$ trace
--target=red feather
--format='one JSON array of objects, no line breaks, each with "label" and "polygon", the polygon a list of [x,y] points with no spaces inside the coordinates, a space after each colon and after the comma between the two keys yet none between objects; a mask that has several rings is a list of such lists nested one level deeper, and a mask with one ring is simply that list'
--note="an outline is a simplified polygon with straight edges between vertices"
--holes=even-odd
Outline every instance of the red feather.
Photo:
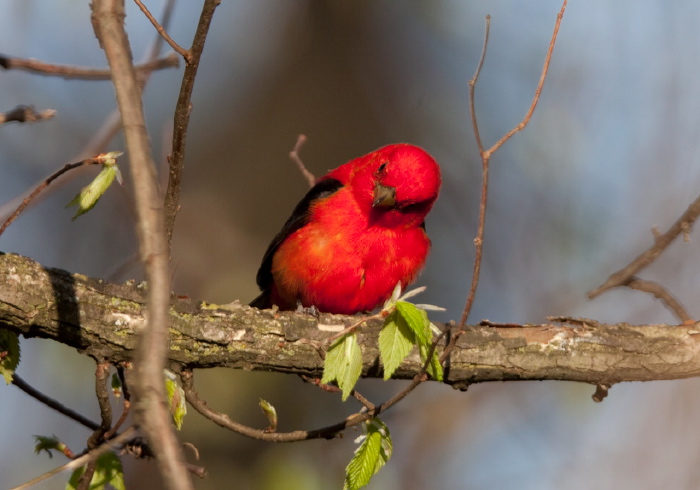
[{"label": "red feather", "polygon": [[257,279],[263,293],[250,304],[260,307],[269,307],[274,303],[282,309],[294,309],[300,304],[306,307],[314,306],[321,311],[343,314],[372,310],[388,298],[399,281],[405,286],[413,282],[423,267],[430,248],[430,241],[425,232],[424,221],[438,195],[441,182],[439,166],[427,152],[410,144],[394,144],[382,148],[344,164],[323,176],[298,205],[280,233],[273,240],[265,255]]}]

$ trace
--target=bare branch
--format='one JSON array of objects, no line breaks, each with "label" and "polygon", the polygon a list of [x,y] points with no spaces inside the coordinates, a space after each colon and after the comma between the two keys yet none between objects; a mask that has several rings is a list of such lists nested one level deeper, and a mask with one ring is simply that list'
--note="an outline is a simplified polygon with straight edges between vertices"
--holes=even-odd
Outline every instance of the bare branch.
[{"label": "bare branch", "polygon": [[378,409],[351,415],[341,422],[321,428],[307,431],[303,430],[282,433],[278,432],[268,432],[263,429],[254,429],[234,421],[225,414],[211,409],[198,395],[194,387],[192,373],[187,371],[182,373],[182,383],[188,403],[196,409],[201,415],[222,427],[237,433],[254,439],[272,442],[295,442],[320,438],[331,439],[344,430],[357,425],[378,415]]},{"label": "bare branch", "polygon": [[588,292],[588,297],[592,299],[598,296],[609,289],[619,286],[627,285],[631,278],[655,261],[658,256],[680,235],[688,232],[700,214],[700,196],[698,196],[672,226],[664,234],[655,234],[655,239],[653,245],[639,255],[631,262],[621,269],[610,275],[604,283],[596,288]]},{"label": "bare branch", "polygon": [[[67,79],[111,80],[111,73],[109,69],[99,69],[46,63],[35,59],[23,59],[0,54],[0,67],[7,69],[15,69],[27,71],[37,74],[47,76],[55,76]],[[179,63],[179,57],[172,53],[162,58],[155,60],[136,66],[135,69],[140,72],[150,72],[161,69],[177,67]]]},{"label": "bare branch", "polygon": [[299,155],[300,150],[307,140],[306,136],[302,134],[299,134],[297,140],[293,149],[289,154],[289,158],[296,164],[303,177],[307,180],[309,187],[313,187],[316,183],[316,179],[314,175],[308,170],[301,159]]},{"label": "bare branch", "polygon": [[539,82],[529,109],[522,121],[507,133],[481,156],[488,158],[516,133],[524,129],[530,121],[539,100],[548,71],[553,52],[560,26],[567,4],[567,0],[564,1],[557,17],[547,53],[542,70]]},{"label": "bare branch", "polygon": [[441,358],[443,362],[449,355],[464,330],[470,312],[474,302],[480,276],[485,226],[488,192],[488,184],[490,156],[516,133],[521,130],[529,123],[538,101],[545,81],[557,36],[568,0],[564,0],[556,20],[548,51],[546,56],[539,83],[529,109],[523,120],[514,128],[506,134],[488,150],[484,150],[481,142],[474,105],[474,90],[485,58],[488,41],[488,37],[490,26],[490,17],[486,17],[486,29],[481,57],[474,76],[469,82],[469,91],[470,111],[477,143],[482,161],[482,181],[477,235],[474,241],[475,247],[475,255],[472,279],[466,302],[460,320],[458,330],[451,340]]},{"label": "bare branch", "polygon": [[491,18],[489,14],[485,18],[485,25],[484,38],[482,46],[482,51],[474,75],[468,82],[469,92],[469,110],[476,142],[480,155],[484,156],[484,149],[481,139],[475,107],[475,86],[484,63],[487,50],[490,30],[490,24]]},{"label": "bare branch", "polygon": [[200,61],[207,35],[214,12],[222,0],[205,0],[193,41],[192,46],[189,51],[190,57],[186,59],[186,66],[176,107],[174,117],[172,152],[169,159],[169,175],[165,198],[165,226],[168,245],[171,241],[176,217],[179,210],[179,204],[182,175],[184,171],[184,159],[186,148],[186,138],[191,109],[191,98]]},{"label": "bare branch", "polygon": [[134,0],[137,5],[146,16],[162,37],[171,47],[188,62],[191,55],[190,51],[183,48],[173,40],[162,25],[155,18],[144,4],[139,0]]},{"label": "bare branch", "polygon": [[627,284],[626,284],[629,288],[653,294],[657,299],[661,300],[668,309],[682,322],[693,322],[692,318],[676,298],[662,286],[655,282],[641,279],[633,276]]},{"label": "bare branch", "polygon": [[0,236],[9,226],[40,193],[56,179],[65,173],[73,169],[86,165],[94,165],[103,163],[103,160],[98,157],[91,158],[78,162],[70,164],[67,164],[46,179],[28,196],[24,198],[22,202],[0,227]]},{"label": "bare branch", "polygon": [[124,0],[93,0],[93,23],[109,63],[116,92],[133,178],[141,259],[145,267],[148,284],[148,320],[142,333],[134,364],[134,393],[136,397],[136,413],[141,426],[154,450],[166,488],[188,490],[193,488],[185,464],[184,457],[173,430],[167,406],[163,378],[163,367],[168,349],[168,311],[169,293],[168,256],[161,202],[158,193],[155,167],[150,150],[141,98],[141,90],[131,59],[131,51],[124,27]]},{"label": "bare branch", "polygon": [[17,373],[13,373],[13,379],[12,384],[16,386],[30,396],[36,399],[43,404],[70,418],[88,428],[94,431],[98,429],[101,426],[84,416],[65,406],[59,402],[35,389],[20,377]]},{"label": "bare branch", "polygon": [[[693,325],[606,325],[583,319],[557,318],[563,324],[488,326],[469,326],[456,344],[445,372],[445,383],[459,387],[478,382],[513,380],[570,380],[593,384],[687,378],[700,375],[700,340]],[[133,283],[115,284],[43,266],[29,259],[10,254],[0,255],[0,327],[31,337],[52,339],[74,348],[82,354],[116,364],[131,359],[140,342],[138,333],[145,323],[147,293],[142,286]],[[355,317],[322,314],[319,318],[287,312],[262,311],[242,305],[224,310],[189,298],[172,295],[170,313],[170,347],[167,366],[176,373],[184,369],[220,367],[301,374],[321,378],[324,361],[312,344],[321,344],[334,333],[329,325],[342,327],[357,322]],[[363,348],[363,373],[365,377],[381,378],[384,374],[377,367],[377,340],[382,322],[378,319],[359,331]],[[397,369],[394,379],[414,379],[423,366],[418,353],[412,353]],[[456,327],[450,327],[446,334],[448,339],[456,333]],[[437,348],[438,355],[444,353],[444,341]]]},{"label": "bare branch", "polygon": [[96,366],[95,379],[95,388],[96,396],[100,410],[101,418],[101,424],[93,433],[88,440],[88,448],[93,449],[103,442],[103,438],[110,430],[112,426],[112,409],[108,393],[107,384],[109,377],[110,364],[102,362],[98,362]]}]

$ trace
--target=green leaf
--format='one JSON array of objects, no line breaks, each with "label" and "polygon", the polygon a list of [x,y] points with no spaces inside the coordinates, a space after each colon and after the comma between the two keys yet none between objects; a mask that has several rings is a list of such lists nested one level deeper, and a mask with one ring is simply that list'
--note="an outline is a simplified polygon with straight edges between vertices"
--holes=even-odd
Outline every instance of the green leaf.
[{"label": "green leaf", "polygon": [[63,452],[65,448],[65,446],[55,435],[51,437],[44,436],[34,435],[36,442],[34,447],[34,451],[37,455],[42,451],[46,451],[50,458],[52,458],[54,454],[50,450],[55,450]]},{"label": "green leaf", "polygon": [[82,189],[65,207],[77,205],[78,209],[72,219],[73,220],[93,208],[112,183],[117,175],[119,170],[116,164],[104,164],[100,172],[90,184]]},{"label": "green leaf", "polygon": [[19,338],[16,333],[6,330],[0,330],[0,372],[8,385],[12,383],[13,375],[20,361],[20,351]]},{"label": "green leaf", "polygon": [[383,327],[379,335],[378,341],[381,359],[384,366],[384,379],[386,380],[390,378],[401,363],[410,352],[416,342],[416,338],[414,332],[410,329],[405,320],[395,311],[386,317]]},{"label": "green leaf", "polygon": [[169,407],[175,427],[179,430],[181,430],[187,409],[184,390],[179,385],[176,380],[175,374],[165,369],[165,385]]},{"label": "green leaf", "polygon": [[[110,485],[116,490],[125,490],[125,487],[121,462],[117,455],[112,452],[108,452],[98,457],[96,461],[95,471],[88,488],[90,490],[101,490],[105,489],[106,485]],[[87,467],[83,466],[75,470],[72,474],[66,486],[66,490],[76,490],[80,477],[84,472]]]},{"label": "green leaf", "polygon": [[357,341],[356,334],[352,333],[344,336],[334,342],[327,351],[324,363],[324,371],[322,379],[322,383],[327,384],[336,381],[342,392],[342,400],[345,401],[350,394],[360,376],[362,369],[362,353]]},{"label": "green leaf", "polygon": [[[436,350],[434,350],[430,361],[427,366],[426,372],[436,381],[441,382],[444,380],[443,375],[443,368],[439,361],[439,357]],[[430,346],[419,345],[420,358],[424,364],[426,360]]]},{"label": "green leaf", "polygon": [[277,415],[275,407],[264,399],[260,398],[259,405],[267,418],[269,423],[269,427],[265,430],[268,432],[275,432],[277,427],[278,421]]},{"label": "green leaf", "polygon": [[419,309],[414,305],[410,303],[402,301],[396,302],[396,310],[400,316],[407,324],[410,329],[415,333],[417,342],[420,345],[429,345],[432,341],[432,334],[427,313],[424,311]]},{"label": "green leaf", "polygon": [[357,448],[352,459],[346,468],[346,473],[344,490],[356,490],[361,488],[368,484],[371,479],[387,462],[391,456],[393,450],[393,446],[388,428],[380,419],[375,418],[365,423],[366,435],[361,437],[362,441],[361,445]]}]

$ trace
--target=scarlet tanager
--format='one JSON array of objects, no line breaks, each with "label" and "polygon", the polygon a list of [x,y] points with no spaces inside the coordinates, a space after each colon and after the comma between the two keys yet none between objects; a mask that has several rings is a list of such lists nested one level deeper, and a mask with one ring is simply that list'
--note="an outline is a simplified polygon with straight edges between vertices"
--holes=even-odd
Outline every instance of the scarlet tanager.
[{"label": "scarlet tanager", "polygon": [[319,311],[340,314],[352,314],[373,309],[388,299],[398,282],[405,286],[413,282],[423,267],[430,248],[430,241],[425,231],[424,220],[438,196],[441,183],[440,169],[435,160],[424,150],[409,144],[392,144],[350,161],[323,175],[298,204],[290,217],[268,247],[257,275],[257,283],[263,292],[250,304],[259,308],[270,308],[273,304],[284,310],[315,306]]}]

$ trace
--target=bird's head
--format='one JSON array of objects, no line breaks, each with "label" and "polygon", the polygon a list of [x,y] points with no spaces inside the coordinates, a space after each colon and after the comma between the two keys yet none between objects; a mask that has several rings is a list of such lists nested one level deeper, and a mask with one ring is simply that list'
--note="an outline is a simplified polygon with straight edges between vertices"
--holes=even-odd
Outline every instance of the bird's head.
[{"label": "bird's head", "polygon": [[421,224],[437,198],[441,183],[440,169],[437,163],[425,150],[409,144],[401,143],[386,146],[351,161],[330,172],[324,177],[337,179],[352,191],[358,204],[373,216],[373,221],[389,226],[403,225],[412,226]]}]

